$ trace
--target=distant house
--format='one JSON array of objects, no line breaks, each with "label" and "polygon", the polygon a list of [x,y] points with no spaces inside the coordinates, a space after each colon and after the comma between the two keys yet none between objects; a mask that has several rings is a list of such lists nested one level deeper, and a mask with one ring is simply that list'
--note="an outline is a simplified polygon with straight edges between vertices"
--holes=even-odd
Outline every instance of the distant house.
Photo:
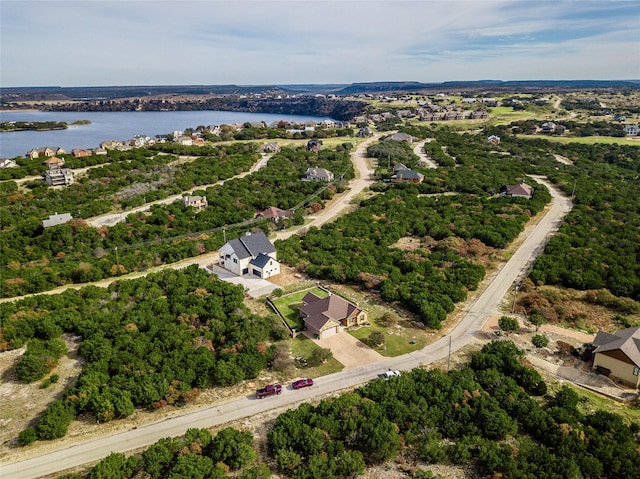
[{"label": "distant house", "polygon": [[367,317],[366,313],[356,305],[346,300],[339,296],[332,294],[325,298],[321,298],[312,293],[307,293],[302,300],[302,304],[299,308],[300,316],[304,323],[307,331],[315,337],[319,339],[323,339],[338,333],[341,329],[360,324],[366,321]]},{"label": "distant house", "polygon": [[277,153],[280,151],[280,147],[278,143],[276,142],[269,142],[267,143],[261,142],[259,146],[259,152],[262,153]]},{"label": "distant house", "polygon": [[491,144],[496,145],[500,143],[501,139],[499,136],[495,135],[491,135],[487,137],[487,142]]},{"label": "distant house", "polygon": [[602,374],[616,379],[637,388],[640,386],[640,327],[635,327],[618,331],[612,334],[604,332],[598,332],[593,342],[595,346],[593,368]]},{"label": "distant house", "polygon": [[638,136],[639,134],[639,129],[637,124],[626,124],[628,125],[624,125],[624,130],[626,135],[629,136]]},{"label": "distant house", "polygon": [[65,160],[54,156],[49,158],[42,163],[49,168],[43,174],[43,178],[49,186],[67,186],[73,183],[74,179],[72,171],[61,167],[65,164]]},{"label": "distant house", "polygon": [[361,128],[360,128],[356,135],[357,137],[364,138],[368,137],[372,135],[372,132],[370,128],[366,126]]},{"label": "distant house", "polygon": [[43,164],[48,167],[49,170],[60,168],[65,164],[65,160],[64,159],[53,156],[44,161]]},{"label": "distant house", "polygon": [[43,174],[43,178],[49,186],[68,186],[74,182],[74,177],[72,171],[68,169],[62,168],[56,168],[45,171]]},{"label": "distant house", "polygon": [[88,150],[77,148],[75,148],[71,150],[72,155],[77,158],[82,157],[92,156],[92,152],[90,149]]},{"label": "distant house", "polygon": [[280,265],[277,259],[277,254],[275,248],[263,232],[256,233],[248,233],[240,238],[231,240],[226,243],[219,250],[219,258],[221,265],[227,270],[239,276],[250,274],[265,279],[280,273]]},{"label": "distant house", "polygon": [[321,168],[316,167],[314,168],[308,168],[304,175],[302,179],[304,181],[328,181],[326,182],[333,181],[334,177],[333,173],[328,170]]},{"label": "distant house", "polygon": [[17,163],[13,160],[9,159],[0,159],[0,169],[13,168],[18,167]]},{"label": "distant house", "polygon": [[74,218],[68,213],[58,214],[57,211],[54,215],[50,215],[49,218],[42,221],[42,224],[45,229],[51,227],[67,223]]},{"label": "distant house", "polygon": [[41,148],[33,149],[28,152],[27,156],[32,159],[46,157],[51,157],[55,155],[61,155],[67,153],[64,149],[60,147],[43,147]]},{"label": "distant house", "polygon": [[257,216],[273,221],[274,223],[278,223],[281,219],[285,219],[289,218],[293,216],[293,212],[288,210],[283,210],[279,208],[275,207],[270,207],[258,213],[257,212]]},{"label": "distant house", "polygon": [[96,155],[107,155],[107,150],[101,147],[100,147],[93,149],[93,154]]},{"label": "distant house", "polygon": [[425,177],[420,173],[412,170],[407,167],[401,163],[396,163],[393,169],[394,173],[391,177],[391,182],[398,183],[422,183]]},{"label": "distant house", "polygon": [[319,150],[322,143],[320,140],[314,139],[310,139],[307,144],[306,147],[308,151],[317,151]]},{"label": "distant house", "polygon": [[411,135],[404,133],[395,133],[388,138],[395,141],[404,141],[408,143],[408,144],[412,144],[414,140],[414,139]]},{"label": "distant house", "polygon": [[529,199],[532,197],[534,190],[533,186],[527,185],[524,181],[517,185],[513,185],[507,186],[505,194],[512,197],[523,197]]},{"label": "distant house", "polygon": [[192,207],[198,211],[204,209],[208,206],[208,202],[206,197],[202,196],[183,196],[182,199],[183,204],[185,207]]}]

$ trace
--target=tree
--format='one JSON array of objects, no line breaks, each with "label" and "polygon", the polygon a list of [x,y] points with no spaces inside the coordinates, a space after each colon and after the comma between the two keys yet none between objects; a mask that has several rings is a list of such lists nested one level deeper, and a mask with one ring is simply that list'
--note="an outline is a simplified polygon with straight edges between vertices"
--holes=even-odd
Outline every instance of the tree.
[{"label": "tree", "polygon": [[533,325],[534,325],[536,329],[535,328],[536,333],[538,331],[540,326],[546,322],[546,320],[542,315],[535,313],[529,317],[529,322]]},{"label": "tree", "polygon": [[508,316],[503,316],[498,320],[498,325],[502,331],[504,331],[507,335],[511,332],[517,331],[519,328],[519,324],[517,320]]},{"label": "tree", "polygon": [[332,358],[333,354],[330,349],[326,348],[315,348],[308,359],[308,365],[313,367],[322,364]]},{"label": "tree", "polygon": [[385,344],[385,338],[384,334],[378,331],[374,331],[369,337],[369,338],[373,344],[377,347],[379,347]]},{"label": "tree", "polygon": [[538,334],[534,335],[531,341],[533,345],[537,348],[542,348],[547,346],[549,342],[549,339],[543,334]]},{"label": "tree", "polygon": [[88,479],[124,479],[133,477],[136,469],[137,460],[134,456],[128,457],[121,453],[111,453],[105,458],[92,468],[88,475]]},{"label": "tree", "polygon": [[241,431],[231,428],[225,428],[218,433],[212,441],[209,454],[212,460],[216,463],[221,462],[225,464],[232,470],[237,470],[248,464],[256,458],[256,454],[252,446],[253,437],[250,432]]},{"label": "tree", "polygon": [[20,446],[25,446],[30,444],[36,441],[37,437],[36,430],[32,427],[28,427],[20,432],[18,437],[18,441]]}]

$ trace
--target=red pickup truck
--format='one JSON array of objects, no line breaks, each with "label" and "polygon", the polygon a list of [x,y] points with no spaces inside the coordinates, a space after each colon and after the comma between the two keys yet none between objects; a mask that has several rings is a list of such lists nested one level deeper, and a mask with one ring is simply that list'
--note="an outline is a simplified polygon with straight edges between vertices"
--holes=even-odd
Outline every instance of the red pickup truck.
[{"label": "red pickup truck", "polygon": [[268,396],[281,394],[282,388],[281,384],[272,384],[265,387],[256,391],[256,398],[262,399]]}]

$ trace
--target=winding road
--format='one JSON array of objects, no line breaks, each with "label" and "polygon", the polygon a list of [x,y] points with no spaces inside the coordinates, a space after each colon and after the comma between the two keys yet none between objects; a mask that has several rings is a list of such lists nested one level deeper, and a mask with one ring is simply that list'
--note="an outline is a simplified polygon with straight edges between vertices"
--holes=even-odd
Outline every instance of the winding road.
[{"label": "winding road", "polygon": [[[421,350],[397,357],[317,378],[313,387],[294,391],[288,385],[281,395],[258,401],[251,396],[240,397],[179,416],[166,419],[110,436],[101,437],[22,461],[0,466],[0,476],[4,479],[19,479],[36,478],[100,460],[111,452],[125,452],[151,445],[163,437],[180,436],[189,428],[208,428],[222,425],[241,418],[250,417],[271,410],[291,408],[303,402],[316,399],[320,396],[363,384],[377,377],[377,373],[385,369],[409,370],[444,358],[468,344],[483,339],[480,330],[487,319],[498,310],[505,295],[525,274],[550,237],[554,234],[571,207],[571,202],[542,177],[532,176],[534,180],[546,186],[551,193],[552,202],[538,223],[527,227],[516,241],[520,246],[507,263],[490,278],[485,279],[486,288],[468,307],[461,320],[439,339]],[[351,185],[350,193],[342,197],[340,206],[334,205],[335,213],[326,212],[327,220],[350,204],[354,196],[363,190],[370,180],[371,169],[367,164],[365,154],[368,141],[359,146],[353,159],[360,176]]]}]

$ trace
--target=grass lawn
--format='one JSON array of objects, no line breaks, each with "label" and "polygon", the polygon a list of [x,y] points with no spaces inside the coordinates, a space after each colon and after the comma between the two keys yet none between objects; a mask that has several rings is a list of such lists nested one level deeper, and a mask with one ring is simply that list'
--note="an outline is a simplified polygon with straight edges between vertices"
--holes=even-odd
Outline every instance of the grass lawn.
[{"label": "grass lawn", "polygon": [[304,323],[300,318],[298,308],[302,304],[302,299],[307,293],[311,292],[322,298],[329,296],[326,292],[320,288],[314,287],[315,288],[308,289],[285,295],[279,298],[273,300],[274,305],[276,306],[290,327],[300,331],[304,328]]},{"label": "grass lawn", "polygon": [[[298,368],[298,371],[301,376],[312,377],[319,377],[343,370],[344,366],[334,358],[333,358],[318,366],[314,367]],[[298,334],[291,342],[291,352],[294,358],[300,357],[309,358],[314,349],[320,348],[314,342],[303,334]]]},{"label": "grass lawn", "polygon": [[[367,340],[372,333],[377,331],[382,333],[385,338],[385,345],[373,348],[383,356],[392,357],[401,355],[421,349],[427,345],[427,339],[421,330],[416,330],[415,328],[403,326],[404,327],[385,326],[379,325],[376,320],[370,320],[371,326],[348,330],[349,334],[369,345]],[[413,340],[416,344],[410,344]]]},{"label": "grass lawn", "polygon": [[529,135],[519,134],[515,136],[522,139],[545,139],[551,141],[562,143],[577,143],[588,144],[605,143],[632,146],[640,146],[640,140],[620,137],[607,137],[599,136],[577,137],[568,137],[552,135]]}]

